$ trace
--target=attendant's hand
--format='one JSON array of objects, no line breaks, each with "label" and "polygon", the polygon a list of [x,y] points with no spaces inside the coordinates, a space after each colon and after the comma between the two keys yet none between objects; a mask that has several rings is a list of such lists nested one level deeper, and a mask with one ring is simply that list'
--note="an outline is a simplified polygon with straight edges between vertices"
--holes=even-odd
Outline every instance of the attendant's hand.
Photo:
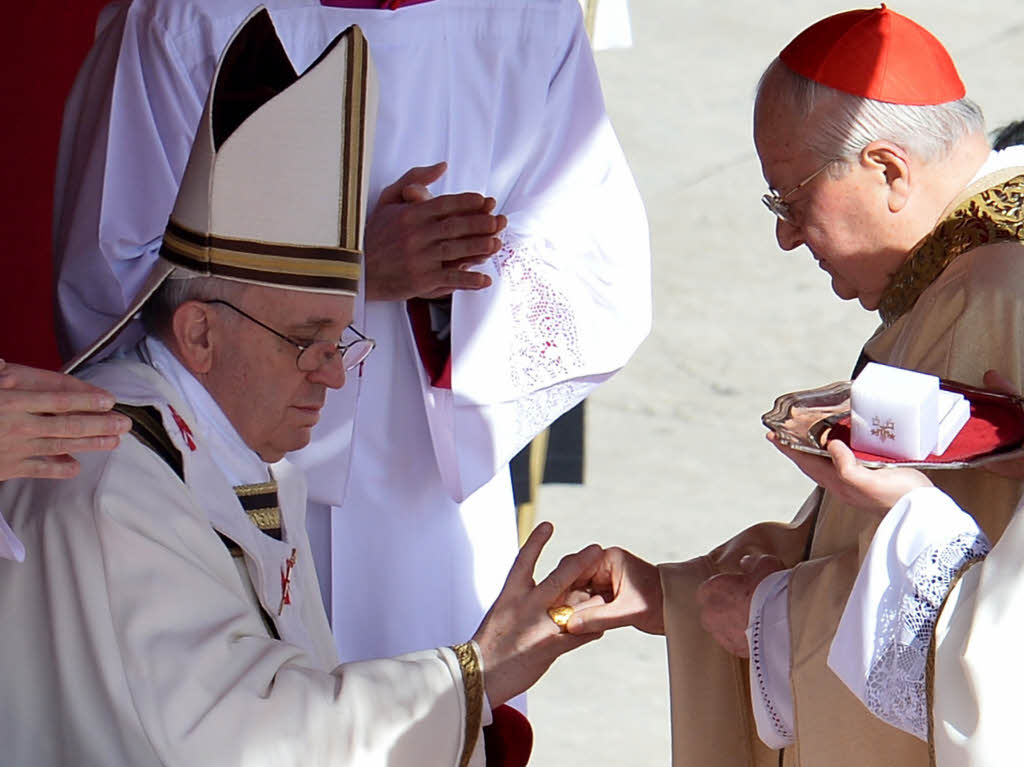
[{"label": "attendant's hand", "polygon": [[[1007,460],[998,461],[985,465],[985,469],[993,473],[1013,479],[1024,480],[1024,459],[1019,458]],[[1013,383],[996,371],[990,369],[984,375],[983,381],[986,388],[999,392],[1019,396],[1020,392]]]},{"label": "attendant's hand", "polygon": [[587,586],[590,592],[603,598],[584,609],[578,609],[571,618],[567,626],[570,632],[583,634],[631,625],[646,633],[664,635],[663,600],[660,576],[657,567],[620,548],[613,547],[605,550],[593,577]]},{"label": "attendant's hand", "polygon": [[725,650],[739,657],[749,657],[749,649],[745,633],[749,620],[750,606],[754,592],[762,580],[770,574],[784,568],[783,564],[775,555],[745,555],[740,561],[741,573],[725,573],[714,576],[703,583],[697,589],[696,598],[701,610],[700,620],[702,625]]},{"label": "attendant's hand", "polygon": [[933,485],[925,475],[916,470],[903,467],[890,467],[871,469],[860,464],[849,447],[839,440],[831,440],[827,446],[831,459],[798,451],[782,445],[774,434],[770,433],[766,437],[805,474],[819,485],[849,505],[881,517],[908,492],[919,487],[929,487]]},{"label": "attendant's hand", "polygon": [[552,524],[544,522],[534,529],[522,548],[495,603],[487,614],[473,638],[479,645],[483,659],[485,690],[493,708],[531,687],[559,656],[599,637],[600,633],[576,635],[563,632],[547,613],[548,608],[565,605],[582,606],[595,600],[581,588],[592,578],[602,553],[601,547],[594,545],[562,558],[557,568],[536,586],[532,576],[540,553],[553,531]]},{"label": "attendant's hand", "polygon": [[493,198],[470,192],[432,197],[426,186],[441,177],[448,166],[442,162],[432,166],[412,168],[394,183],[383,190],[375,207],[368,217],[365,234],[366,296],[369,300],[406,300],[413,297],[438,298],[459,290],[480,290],[492,284],[489,276],[469,270],[472,266],[483,263],[501,248],[502,243],[498,235],[508,223],[504,216],[492,214],[497,201]]},{"label": "attendant's hand", "polygon": [[131,421],[125,416],[108,412],[115,403],[114,397],[103,390],[63,374],[0,361],[0,481],[16,477],[65,478],[76,476],[80,465],[70,454],[79,452],[114,449],[119,443],[119,436],[131,430]]}]

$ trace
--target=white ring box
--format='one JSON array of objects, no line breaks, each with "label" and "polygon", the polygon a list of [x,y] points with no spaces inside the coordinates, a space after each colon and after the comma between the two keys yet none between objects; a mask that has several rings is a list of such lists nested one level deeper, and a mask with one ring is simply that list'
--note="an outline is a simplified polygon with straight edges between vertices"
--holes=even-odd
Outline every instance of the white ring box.
[{"label": "white ring box", "polygon": [[870,362],[851,385],[851,447],[856,450],[901,460],[921,461],[933,453],[942,455],[970,417],[970,403],[960,394],[939,390],[939,377]]}]

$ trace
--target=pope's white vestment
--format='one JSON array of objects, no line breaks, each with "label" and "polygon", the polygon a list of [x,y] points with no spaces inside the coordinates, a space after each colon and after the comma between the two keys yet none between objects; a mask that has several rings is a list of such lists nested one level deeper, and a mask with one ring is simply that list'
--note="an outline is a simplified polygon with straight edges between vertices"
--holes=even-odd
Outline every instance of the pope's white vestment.
[{"label": "pope's white vestment", "polygon": [[[257,469],[277,482],[283,529],[281,541],[264,533],[247,517],[225,472],[247,472],[260,465],[216,407],[181,366],[168,372],[167,351],[154,347],[165,364],[126,359],[96,366],[88,376],[127,404],[154,406],[183,462],[184,482],[155,451],[129,435],[114,452],[82,455],[80,476],[72,480],[15,480],[0,485],[0,502],[28,549],[24,563],[0,561],[0,665],[4,669],[0,724],[0,763],[12,765],[98,767],[165,765],[458,765],[465,738],[466,695],[458,658],[450,648],[340,666],[321,603],[304,526],[305,488],[300,471],[284,461]],[[233,557],[221,535],[237,543],[245,556]],[[483,764],[480,737],[472,763]]]},{"label": "pope's white vestment", "polygon": [[[451,323],[451,389],[433,385],[418,355],[405,302],[368,302],[357,320],[379,344],[358,381],[330,395],[312,444],[296,458],[307,471],[312,502],[309,524],[324,597],[340,655],[347,660],[398,654],[418,647],[448,644],[470,635],[499,591],[518,546],[507,463],[531,438],[623,365],[650,328],[649,244],[642,204],[605,112],[577,0],[433,0],[392,11],[331,8],[309,0],[271,0],[266,3],[297,71],[305,69],[339,31],[356,22],[366,34],[379,75],[380,99],[368,203],[410,168],[447,160],[448,169],[431,193],[478,191],[494,197],[509,221],[502,250],[480,268],[495,280],[489,289],[454,294]],[[60,331],[65,355],[81,349],[120,315],[155,258],[219,53],[254,1],[139,0],[113,14],[103,27],[68,102],[59,161],[55,224]]]}]

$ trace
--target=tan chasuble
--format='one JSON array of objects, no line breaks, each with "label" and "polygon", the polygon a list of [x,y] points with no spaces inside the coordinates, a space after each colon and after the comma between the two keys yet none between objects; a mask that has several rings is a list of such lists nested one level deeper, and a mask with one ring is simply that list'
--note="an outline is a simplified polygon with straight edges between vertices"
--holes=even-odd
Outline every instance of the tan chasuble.
[{"label": "tan chasuble", "polygon": [[[739,572],[738,561],[745,553],[773,553],[794,569],[789,588],[791,671],[796,741],[782,753],[781,764],[805,767],[924,767],[929,764],[928,745],[874,717],[827,666],[827,655],[841,615],[875,526],[866,515],[815,489],[791,523],[764,522],[750,528],[708,554],[688,562],[661,566],[672,702],[674,767],[704,766],[733,767],[780,765],[780,753],[767,748],[757,737],[750,700],[747,663],[724,652],[701,627],[693,593],[702,581],[718,572]],[[890,284],[880,306],[883,323],[864,347],[870,360],[917,370],[980,387],[985,370],[995,367],[1019,387],[1024,383],[1024,176],[1019,168],[987,176],[972,184],[948,210],[946,217],[916,248]],[[976,519],[994,543],[1011,517],[1024,485],[980,470],[931,472],[931,479]]]}]

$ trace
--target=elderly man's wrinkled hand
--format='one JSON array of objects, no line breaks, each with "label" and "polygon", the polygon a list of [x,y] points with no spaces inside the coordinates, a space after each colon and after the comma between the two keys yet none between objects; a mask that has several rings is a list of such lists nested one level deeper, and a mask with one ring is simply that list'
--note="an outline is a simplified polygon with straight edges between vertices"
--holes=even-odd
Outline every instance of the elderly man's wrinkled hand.
[{"label": "elderly man's wrinkled hand", "polygon": [[593,575],[602,554],[600,546],[592,545],[562,558],[558,566],[540,583],[535,585],[533,575],[538,557],[554,529],[546,521],[535,528],[523,546],[496,601],[485,617],[473,638],[479,645],[483,659],[485,688],[491,705],[495,707],[531,687],[559,656],[599,637],[600,633],[578,635],[564,632],[554,621],[548,612],[550,608],[568,605],[579,609],[600,598],[591,597],[584,588]]},{"label": "elderly man's wrinkled hand", "polygon": [[707,580],[698,587],[696,596],[701,612],[701,624],[725,650],[739,657],[749,657],[749,649],[745,633],[748,625],[751,602],[754,592],[762,580],[770,574],[785,568],[778,558],[771,555],[746,555],[740,562],[742,573],[721,573]]},{"label": "elderly man's wrinkled hand", "polygon": [[66,375],[0,361],[0,481],[17,477],[66,478],[77,475],[80,466],[71,454],[80,452],[112,449],[118,445],[120,436],[131,429],[131,421],[124,416],[108,412],[115,405],[113,396],[101,389]]},{"label": "elderly man's wrinkled hand", "polygon": [[431,166],[412,168],[380,194],[377,204],[368,217],[365,234],[366,294],[367,300],[406,300],[410,298],[438,298],[460,290],[479,290],[489,286],[492,280],[488,275],[472,271],[471,267],[483,263],[501,248],[502,242],[498,235],[508,223],[503,215],[493,215],[495,199],[473,192],[432,196],[426,186],[441,177],[447,168],[446,162]]}]

